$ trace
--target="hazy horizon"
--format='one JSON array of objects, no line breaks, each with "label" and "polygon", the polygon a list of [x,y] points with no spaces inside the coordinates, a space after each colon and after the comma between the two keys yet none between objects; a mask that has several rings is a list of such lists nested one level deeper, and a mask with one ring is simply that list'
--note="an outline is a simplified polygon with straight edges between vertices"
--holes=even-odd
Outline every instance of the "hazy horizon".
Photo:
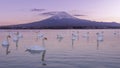
[{"label": "hazy horizon", "polygon": [[120,4],[120,0],[70,0],[72,1],[68,0],[50,0],[52,1],[48,0],[28,0],[30,1],[24,0],[0,0],[1,15],[0,16],[0,25],[5,25],[18,24],[29,23],[31,22],[40,20],[45,19],[51,16],[52,15],[46,13],[51,13],[59,11],[64,11],[74,16],[74,15],[76,15],[75,17],[82,19],[85,19],[95,21],[112,22],[118,22],[119,24],[120,20],[120,12],[119,14],[120,10],[119,8]]}]

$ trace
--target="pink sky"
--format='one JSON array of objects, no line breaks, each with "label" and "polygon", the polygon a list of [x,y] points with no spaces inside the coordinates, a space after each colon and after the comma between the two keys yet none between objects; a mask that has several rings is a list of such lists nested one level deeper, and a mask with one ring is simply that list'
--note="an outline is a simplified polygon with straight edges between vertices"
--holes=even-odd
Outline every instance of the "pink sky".
[{"label": "pink sky", "polygon": [[[86,15],[84,16],[77,17],[79,18],[91,20],[97,21],[101,21],[120,22],[120,0],[0,0],[0,9],[1,7],[0,14],[0,25],[5,25],[18,24],[27,23],[35,21],[37,21],[47,18],[47,16],[40,15],[40,13],[48,12],[53,11],[65,11],[71,14],[71,15],[75,14]],[[46,9],[42,11],[33,11],[31,10],[35,8],[38,9]]]}]

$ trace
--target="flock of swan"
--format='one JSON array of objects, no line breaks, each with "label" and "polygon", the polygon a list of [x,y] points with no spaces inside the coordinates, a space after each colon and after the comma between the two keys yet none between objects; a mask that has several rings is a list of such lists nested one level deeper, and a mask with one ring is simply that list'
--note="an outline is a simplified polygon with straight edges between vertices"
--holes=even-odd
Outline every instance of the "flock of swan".
[{"label": "flock of swan", "polygon": [[4,47],[6,47],[6,54],[9,54],[11,52],[8,50],[10,45],[9,40],[11,37],[14,43],[15,41],[16,45],[16,48],[18,48],[18,43],[19,39],[23,37],[22,34],[21,34],[18,32],[14,34],[13,33],[9,33],[9,35],[7,35],[5,40],[3,40],[2,45]]},{"label": "flock of swan", "polygon": [[[37,40],[41,39],[42,41],[42,45],[32,45],[31,47],[27,48],[26,47],[26,51],[31,52],[29,53],[34,53],[32,52],[37,53],[42,53],[42,59],[40,59],[44,62],[41,64],[45,65],[47,64],[43,61],[45,61],[44,57],[45,58],[46,49],[45,46],[45,42],[43,41],[47,40],[47,37],[45,37],[45,34],[38,32],[37,31],[37,36],[36,40]],[[9,49],[9,44],[10,46],[9,39],[12,38],[13,42],[17,43],[16,44],[16,47],[18,47],[18,43],[21,38],[23,38],[23,35],[19,32],[15,32],[17,33],[9,33],[6,37],[6,39],[2,42],[2,46],[5,47],[6,47],[6,54],[9,54],[11,52],[7,49]],[[73,31],[71,35],[72,46],[73,48],[74,41],[79,40],[79,31],[75,31],[77,32]],[[103,41],[104,39],[104,32],[97,32],[96,34],[97,38],[97,42]],[[56,39],[60,42],[64,39],[64,35],[59,33],[59,34],[56,35]],[[88,39],[89,39],[89,32],[85,32],[87,33],[84,33],[82,37]],[[115,32],[114,34],[116,34]]]},{"label": "flock of swan", "polygon": [[[25,50],[31,53],[34,53],[32,52],[37,53],[43,52],[42,53],[42,59],[40,59],[44,62],[41,64],[45,65],[47,64],[43,61],[45,61],[44,56],[45,58],[46,48],[45,50],[45,45],[44,41],[47,40],[46,36],[45,38],[43,34],[38,34],[37,38],[38,39],[36,40],[41,39],[43,43],[41,44],[43,45],[33,45]],[[7,35],[5,40],[3,40],[2,45],[4,47],[6,47],[6,53],[7,55],[11,52],[8,50],[10,45],[9,40],[11,37],[14,43],[15,42],[16,43],[16,47],[18,47],[18,43],[20,38],[23,38],[23,35],[18,32],[17,33],[13,34],[15,33],[9,33],[9,35]]]}]

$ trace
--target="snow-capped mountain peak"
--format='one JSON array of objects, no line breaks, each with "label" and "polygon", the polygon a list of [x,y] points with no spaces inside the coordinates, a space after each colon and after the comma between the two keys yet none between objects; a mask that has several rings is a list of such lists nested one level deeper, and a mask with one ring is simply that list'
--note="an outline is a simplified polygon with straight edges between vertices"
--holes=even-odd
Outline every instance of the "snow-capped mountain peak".
[{"label": "snow-capped mountain peak", "polygon": [[55,19],[68,19],[73,18],[71,19],[76,18],[71,15],[65,12],[58,12],[53,16],[50,18]]}]

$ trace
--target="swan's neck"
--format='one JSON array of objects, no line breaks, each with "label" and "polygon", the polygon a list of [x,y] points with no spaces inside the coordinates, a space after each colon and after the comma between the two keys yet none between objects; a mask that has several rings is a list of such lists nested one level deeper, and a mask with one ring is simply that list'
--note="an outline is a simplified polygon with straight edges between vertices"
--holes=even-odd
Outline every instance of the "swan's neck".
[{"label": "swan's neck", "polygon": [[9,38],[11,37],[7,36],[6,39],[6,40],[9,44]]},{"label": "swan's neck", "polygon": [[45,47],[45,41],[46,40],[42,39],[42,46]]},{"label": "swan's neck", "polygon": [[7,37],[6,40],[9,41],[9,37]]}]

